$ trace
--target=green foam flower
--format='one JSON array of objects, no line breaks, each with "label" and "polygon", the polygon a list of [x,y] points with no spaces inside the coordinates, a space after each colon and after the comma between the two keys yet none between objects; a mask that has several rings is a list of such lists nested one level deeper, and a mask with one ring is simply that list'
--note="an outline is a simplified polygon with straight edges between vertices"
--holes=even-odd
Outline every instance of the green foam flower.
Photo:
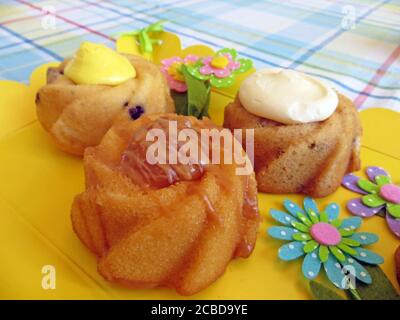
[{"label": "green foam flower", "polygon": [[216,52],[214,56],[203,57],[196,63],[187,68],[190,74],[197,79],[205,81],[208,80],[213,87],[220,88],[225,88],[233,85],[237,75],[245,72],[251,69],[252,65],[252,61],[250,59],[238,58],[237,51],[233,49],[225,48]]}]

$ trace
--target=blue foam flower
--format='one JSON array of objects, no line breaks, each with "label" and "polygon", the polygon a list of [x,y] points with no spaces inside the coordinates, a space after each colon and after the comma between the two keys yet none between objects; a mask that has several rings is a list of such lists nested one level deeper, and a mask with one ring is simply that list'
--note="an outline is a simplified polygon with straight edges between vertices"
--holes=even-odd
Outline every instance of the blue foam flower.
[{"label": "blue foam flower", "polygon": [[339,206],[335,203],[329,204],[324,210],[320,212],[313,198],[306,197],[303,204],[304,209],[288,199],[283,202],[286,212],[273,209],[270,210],[270,215],[282,225],[268,228],[268,233],[271,237],[289,242],[280,247],[278,252],[279,258],[285,261],[295,260],[303,256],[302,271],[305,277],[309,279],[316,278],[322,267],[330,281],[337,287],[343,289],[347,288],[344,281],[348,274],[348,270],[352,270],[356,279],[369,285],[373,280],[367,270],[363,267],[362,263],[374,265],[383,263],[383,258],[379,255],[362,247],[362,246],[372,244],[378,241],[378,236],[372,233],[362,232],[355,232],[361,225],[362,219],[358,217],[353,217],[341,220],[339,216]]}]

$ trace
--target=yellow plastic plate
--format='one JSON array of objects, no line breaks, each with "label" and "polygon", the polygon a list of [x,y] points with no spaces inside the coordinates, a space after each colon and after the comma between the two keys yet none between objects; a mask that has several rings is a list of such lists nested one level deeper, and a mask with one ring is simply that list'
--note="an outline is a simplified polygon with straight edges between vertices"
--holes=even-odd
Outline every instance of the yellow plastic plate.
[{"label": "yellow plastic plate", "polygon": [[[96,259],[80,242],[72,231],[70,219],[70,209],[73,197],[84,190],[82,160],[64,153],[57,149],[36,120],[34,101],[36,91],[45,81],[45,73],[48,65],[39,67],[32,75],[30,86],[10,81],[0,81],[0,210],[1,214],[0,231],[0,299],[7,299],[100,299],[109,298],[132,299],[185,299],[170,289],[162,288],[143,290],[128,289],[108,283],[96,272]],[[299,195],[275,195],[259,194],[260,209],[263,219],[254,253],[247,259],[238,259],[231,262],[224,275],[208,288],[190,298],[197,299],[311,299],[307,280],[302,277],[300,261],[282,262],[277,258],[277,250],[283,243],[266,236],[265,229],[274,223],[268,214],[269,208],[281,208],[282,200],[288,197],[299,203],[303,197]],[[364,129],[364,137],[361,157],[364,166],[378,165],[385,167],[392,175],[396,182],[400,182],[400,155],[395,138],[400,119],[397,113],[380,109],[370,109],[361,113]],[[360,230],[378,233],[381,241],[369,247],[386,258],[382,268],[395,286],[394,251],[400,243],[389,231],[383,218],[376,217],[364,221]],[[212,92],[210,111],[213,120],[222,124],[224,106],[232,100],[237,86],[226,91]],[[180,52],[180,43],[175,38],[163,53],[165,57],[177,54],[182,55],[195,52],[200,55],[212,53],[211,49],[198,45]],[[337,192],[316,202],[322,206],[334,201],[344,208],[346,201],[357,195],[340,187]],[[42,285],[47,266],[54,266],[56,274],[56,289],[44,289]],[[322,272],[317,280],[327,282]],[[343,208],[340,216],[350,216]],[[382,125],[377,124],[377,119],[382,119]],[[159,62],[160,56],[152,59]]]}]

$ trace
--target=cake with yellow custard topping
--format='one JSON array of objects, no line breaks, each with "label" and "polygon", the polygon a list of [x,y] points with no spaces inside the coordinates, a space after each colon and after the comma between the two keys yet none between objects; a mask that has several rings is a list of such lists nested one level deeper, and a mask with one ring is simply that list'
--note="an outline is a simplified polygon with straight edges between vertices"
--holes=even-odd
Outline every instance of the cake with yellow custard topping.
[{"label": "cake with yellow custard topping", "polygon": [[73,58],[65,61],[55,68],[49,68],[47,76],[47,83],[38,92],[36,98],[37,113],[39,121],[55,142],[61,149],[71,154],[82,155],[86,147],[97,145],[111,126],[117,115],[121,114],[128,118],[135,120],[143,114],[174,112],[175,110],[165,79],[157,66],[142,57],[130,55],[122,55],[103,45],[87,42],[83,42]]},{"label": "cake with yellow custard topping", "polygon": [[360,164],[359,154],[360,150],[361,125],[357,110],[351,101],[315,78],[293,70],[265,69],[252,74],[242,84],[234,102],[229,104],[225,110],[224,127],[231,129],[254,129],[254,167],[259,191],[271,193],[304,193],[316,197],[327,196],[338,188],[344,175],[348,172],[359,170]]}]

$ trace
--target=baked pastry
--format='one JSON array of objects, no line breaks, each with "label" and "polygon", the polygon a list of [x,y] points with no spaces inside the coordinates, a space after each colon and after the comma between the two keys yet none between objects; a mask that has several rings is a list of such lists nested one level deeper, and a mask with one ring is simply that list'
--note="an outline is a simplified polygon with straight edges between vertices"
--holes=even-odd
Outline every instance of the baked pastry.
[{"label": "baked pastry", "polygon": [[224,127],[231,129],[254,129],[254,166],[259,191],[270,193],[302,193],[317,197],[327,196],[338,188],[344,175],[360,168],[360,141],[362,130],[357,110],[350,100],[334,91],[316,79],[292,70],[261,70],[247,78],[242,84],[235,100],[225,108]]},{"label": "baked pastry", "polygon": [[[201,129],[212,129],[223,130],[206,118],[199,120],[193,117],[171,114],[145,115],[136,121],[118,120],[106,134],[98,146],[87,148],[84,155],[86,190],[75,198],[72,207],[72,221],[74,230],[83,243],[98,256],[98,270],[107,280],[134,287],[147,287],[166,286],[174,288],[182,295],[191,295],[205,288],[221,276],[230,260],[235,257],[248,257],[254,248],[259,222],[256,183],[253,170],[247,175],[238,175],[236,170],[241,166],[235,162],[216,164],[211,161],[207,164],[199,161],[175,162],[168,156],[168,162],[154,162],[148,153],[154,144],[146,140],[152,129],[165,134],[167,140],[162,143],[161,147],[168,146],[168,150],[156,154],[168,154],[172,149],[181,152],[184,143],[178,141],[175,148],[169,135],[174,131],[169,125],[176,123],[178,135],[184,129],[189,129],[199,138]],[[245,155],[239,143],[235,140],[243,156]],[[223,158],[224,148],[217,148]],[[210,142],[208,147],[215,150],[214,144]],[[225,128],[225,133],[232,134]]]},{"label": "baked pastry", "polygon": [[49,68],[47,75],[47,84],[40,89],[36,96],[37,114],[39,121],[61,149],[71,154],[82,155],[85,147],[97,145],[103,136],[111,126],[115,117],[120,113],[124,113],[126,117],[136,119],[144,113],[174,112],[174,106],[164,77],[157,66],[142,57],[129,55],[123,56],[102,45],[84,42],[73,59],[64,61],[58,68]]}]

